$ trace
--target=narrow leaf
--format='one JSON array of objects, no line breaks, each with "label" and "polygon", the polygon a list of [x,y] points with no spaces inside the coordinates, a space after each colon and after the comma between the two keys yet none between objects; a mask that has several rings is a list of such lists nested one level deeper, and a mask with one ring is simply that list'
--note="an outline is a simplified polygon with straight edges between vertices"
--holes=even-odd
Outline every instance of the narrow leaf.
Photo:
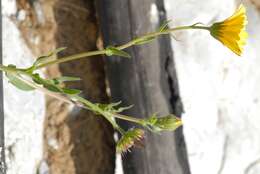
[{"label": "narrow leaf", "polygon": [[63,92],[61,88],[55,84],[53,84],[50,80],[41,78],[39,74],[33,74],[33,81],[38,84],[42,85],[44,85],[42,86],[50,91],[55,92]]},{"label": "narrow leaf", "polygon": [[111,107],[115,107],[121,104],[123,102],[121,101],[118,102],[107,104]]},{"label": "narrow leaf", "polygon": [[42,85],[46,83],[44,79],[40,77],[41,76],[37,73],[35,74],[33,74],[32,77],[33,81],[38,84]]},{"label": "narrow leaf", "polygon": [[121,107],[115,110],[119,113],[129,109],[133,107],[133,105],[129,105],[131,106]]},{"label": "narrow leaf", "polygon": [[45,62],[50,61],[48,60],[53,59],[53,56],[58,54],[60,52],[66,49],[66,47],[60,47],[62,48],[58,48],[50,52],[46,55],[38,57],[36,61],[34,62],[34,66],[36,66]]},{"label": "narrow leaf", "polygon": [[63,89],[63,93],[70,95],[76,95],[81,93],[81,91],[77,89],[75,89],[63,88],[62,91]]},{"label": "narrow leaf", "polygon": [[19,74],[14,75],[13,73],[6,73],[6,77],[8,78],[9,82],[15,86],[19,89],[25,91],[30,91],[35,89],[29,85],[18,78],[16,76]]},{"label": "narrow leaf", "polygon": [[168,29],[168,24],[172,21],[170,20],[166,20],[168,21],[164,21],[162,25],[160,27],[158,31],[161,32],[162,32],[167,29]]},{"label": "narrow leaf", "polygon": [[48,83],[44,84],[43,83],[43,87],[49,90],[49,91],[56,92],[62,92],[62,91],[58,86],[51,84],[46,84]]},{"label": "narrow leaf", "polygon": [[104,53],[108,56],[110,56],[114,55],[128,58],[132,58],[131,57],[127,52],[117,49],[116,47],[108,46],[106,49],[106,53]]},{"label": "narrow leaf", "polygon": [[55,84],[57,84],[68,81],[78,81],[82,80],[78,77],[73,77],[65,76],[61,76],[63,77],[58,77],[51,80],[53,80]]}]

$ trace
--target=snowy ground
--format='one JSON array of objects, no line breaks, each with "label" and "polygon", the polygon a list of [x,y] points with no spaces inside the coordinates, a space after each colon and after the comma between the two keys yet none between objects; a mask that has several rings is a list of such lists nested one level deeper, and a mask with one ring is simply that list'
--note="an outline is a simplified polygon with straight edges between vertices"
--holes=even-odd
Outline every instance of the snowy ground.
[{"label": "snowy ground", "polygon": [[[244,3],[248,11],[249,25],[247,29],[250,36],[245,50],[245,54],[241,57],[237,56],[214,39],[206,31],[191,31],[180,32],[175,34],[176,38],[181,41],[172,41],[177,69],[181,95],[185,107],[184,122],[184,132],[187,145],[192,174],[260,174],[260,138],[259,134],[260,130],[260,105],[259,101],[260,97],[260,60],[257,52],[260,48],[260,19],[259,12],[251,3]],[[224,19],[232,14],[237,5],[234,0],[200,0],[199,2],[194,0],[165,0],[169,20],[172,19],[172,26],[179,25],[186,25],[201,22],[205,24]]]},{"label": "snowy ground", "polygon": [[[7,165],[7,174],[35,174],[36,170],[42,159],[42,139],[44,111],[45,106],[44,97],[41,93],[35,92],[24,92],[17,89],[10,84],[4,78],[4,94],[5,128],[6,157]],[[17,27],[11,19],[10,16],[15,15],[16,11],[15,0],[3,0],[2,5],[3,15],[2,19],[3,25],[3,62],[5,65],[10,64],[14,64],[20,67],[29,66],[32,62],[32,55],[21,37]]]}]

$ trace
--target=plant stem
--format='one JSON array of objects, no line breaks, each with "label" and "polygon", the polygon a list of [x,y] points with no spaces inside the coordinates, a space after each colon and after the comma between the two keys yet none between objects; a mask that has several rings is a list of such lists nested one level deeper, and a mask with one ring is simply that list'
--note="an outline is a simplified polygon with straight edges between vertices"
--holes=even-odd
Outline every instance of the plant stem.
[{"label": "plant stem", "polygon": [[38,69],[46,67],[51,65],[58,64],[71,61],[74,60],[86,57],[88,57],[92,56],[105,54],[105,50],[101,50],[99,51],[95,51],[85,52],[77,54],[76,54],[62,58],[57,59],[52,61],[41,64],[34,69]]},{"label": "plant stem", "polygon": [[114,112],[113,117],[123,120],[133,122],[138,124],[143,125],[144,123],[143,119],[141,119],[137,118],[124,115],[116,113],[115,114]]},{"label": "plant stem", "polygon": [[[46,94],[59,99],[65,102],[93,111],[98,113],[104,116],[113,126],[116,129],[123,135],[125,131],[119,127],[112,117],[132,122],[142,125],[146,122],[142,119],[132,117],[116,113],[113,113],[104,111],[96,105],[83,98],[79,96],[77,96],[63,95],[48,91],[48,90],[38,85],[37,85],[30,81],[25,79],[19,75],[14,75],[25,83],[36,89],[40,90]],[[122,50],[132,46],[137,45],[137,39],[140,40],[149,40],[151,37],[152,39],[161,35],[166,35],[172,32],[180,30],[195,29],[210,30],[210,27],[202,26],[193,25],[189,26],[182,26],[164,30],[162,31],[158,31],[146,34],[146,35],[139,37],[127,43],[120,46],[116,47],[117,49]],[[46,67],[51,65],[63,63],[71,61],[82,58],[87,57],[106,54],[106,50],[104,48],[103,50],[86,52],[81,53],[54,60],[45,63],[39,64],[41,65],[36,66],[34,70]],[[29,75],[26,71],[16,68],[17,67],[12,67],[0,65],[0,70],[6,72],[15,72],[28,77],[32,78],[30,73]]]},{"label": "plant stem", "polygon": [[[63,63],[79,59],[92,56],[98,55],[102,55],[106,53],[106,51],[104,48],[103,50],[86,52],[81,53],[61,58],[38,65],[35,69],[38,69],[46,67],[51,65]],[[146,35],[138,37],[137,39],[146,39],[154,37],[157,37],[161,35],[166,35],[172,32],[174,32],[180,30],[197,29],[206,30],[210,31],[210,27],[204,26],[200,26],[192,25],[190,26],[181,26],[164,30],[165,31],[158,31],[146,34]],[[136,45],[136,41],[135,39],[131,41],[130,41],[127,43],[120,46],[116,47],[117,49],[121,50],[125,49],[134,45]]]}]

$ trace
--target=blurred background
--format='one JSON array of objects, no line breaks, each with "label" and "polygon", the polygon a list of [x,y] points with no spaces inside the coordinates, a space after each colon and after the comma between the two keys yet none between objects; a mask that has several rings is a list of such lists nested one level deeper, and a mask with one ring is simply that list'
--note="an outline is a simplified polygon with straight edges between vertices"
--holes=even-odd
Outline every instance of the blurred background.
[{"label": "blurred background", "polygon": [[[84,97],[91,101],[103,103],[122,101],[123,105],[135,104],[133,108],[124,113],[141,118],[145,118],[156,112],[162,115],[173,113],[182,118],[184,126],[173,132],[154,134],[147,131],[143,148],[134,148],[131,153],[121,156],[115,153],[115,142],[118,136],[107,121],[92,113],[62,102],[38,92],[23,92],[14,87],[3,77],[3,90],[0,98],[2,106],[0,133],[2,137],[0,143],[5,142],[6,174],[231,174],[260,174],[260,73],[258,55],[260,48],[260,0],[116,0],[1,0],[2,19],[2,64],[14,64],[20,67],[28,67],[38,57],[58,47],[68,47],[59,57],[86,51],[101,49],[109,45],[119,45],[148,32],[154,31],[167,19],[171,20],[169,26],[189,25],[199,22],[208,25],[229,17],[242,2],[246,6],[249,23],[247,27],[249,38],[243,56],[238,57],[204,31],[182,31],[173,33],[172,36],[164,36],[148,44],[127,49],[132,59],[98,56],[44,68],[40,73],[47,78],[63,75],[78,76],[83,80],[79,83],[66,83],[68,87],[82,89]],[[125,122],[118,122],[126,129],[134,125]],[[4,133],[3,130],[3,115],[4,117]],[[3,153],[0,157],[4,159]]]}]

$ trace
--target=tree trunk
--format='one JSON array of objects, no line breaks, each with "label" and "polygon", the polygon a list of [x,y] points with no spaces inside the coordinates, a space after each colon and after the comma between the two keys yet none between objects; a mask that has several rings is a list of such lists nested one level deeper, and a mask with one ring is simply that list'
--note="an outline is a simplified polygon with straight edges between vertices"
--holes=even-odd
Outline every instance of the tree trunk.
[{"label": "tree trunk", "polygon": [[[113,56],[106,59],[108,80],[110,85],[113,102],[121,100],[124,105],[134,104],[134,108],[124,113],[141,118],[147,117],[156,112],[162,115],[173,113],[180,116],[182,112],[182,106],[179,95],[177,80],[169,36],[164,36],[146,45],[132,47],[126,50],[133,57],[130,59],[126,59]],[[165,19],[165,12],[163,2],[159,0],[98,0],[98,10],[105,46],[112,45],[119,45],[127,42],[145,33],[155,31]],[[186,152],[185,144],[182,133],[182,129],[177,130],[179,131],[163,133],[159,135],[146,131],[145,147],[141,149],[133,149],[131,153],[124,154],[123,166],[125,174],[190,174],[189,169]],[[127,122],[119,122],[126,129],[134,126]]]}]

